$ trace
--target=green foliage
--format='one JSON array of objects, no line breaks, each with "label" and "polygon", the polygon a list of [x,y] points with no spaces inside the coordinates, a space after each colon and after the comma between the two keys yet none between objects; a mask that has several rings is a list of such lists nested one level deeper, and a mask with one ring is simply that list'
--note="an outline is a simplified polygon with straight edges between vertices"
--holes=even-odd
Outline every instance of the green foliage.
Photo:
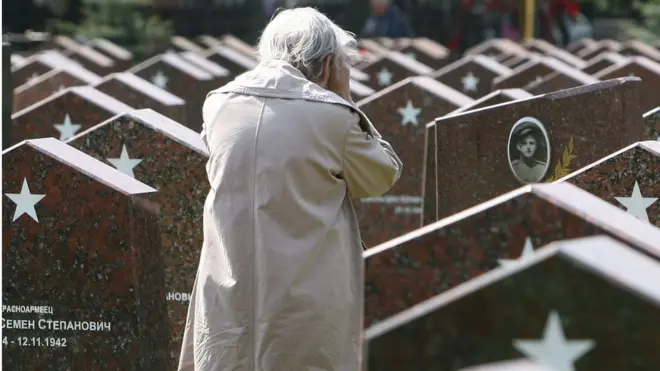
[{"label": "green foliage", "polygon": [[657,42],[660,38],[660,0],[650,0],[646,3],[641,4],[640,9],[641,12],[644,17],[644,21],[642,25],[631,26],[625,30],[628,38],[638,39],[644,42],[650,43]]},{"label": "green foliage", "polygon": [[143,12],[151,2],[151,0],[85,0],[81,10],[83,20],[79,23],[56,21],[53,24],[56,33],[65,34],[80,40],[90,40],[96,38],[105,38],[113,41],[132,51],[137,59],[141,59],[147,57],[160,45],[167,42],[172,33],[171,23],[162,20],[156,16],[145,15]]}]

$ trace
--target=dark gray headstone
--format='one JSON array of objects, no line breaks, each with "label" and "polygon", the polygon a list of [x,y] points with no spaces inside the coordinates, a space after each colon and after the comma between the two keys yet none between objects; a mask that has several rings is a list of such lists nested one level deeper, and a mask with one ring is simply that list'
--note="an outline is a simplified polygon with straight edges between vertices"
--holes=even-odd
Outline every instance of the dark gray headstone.
[{"label": "dark gray headstone", "polygon": [[10,60],[11,50],[11,46],[8,42],[3,42],[2,47],[2,94],[3,98],[2,103],[2,148],[3,150],[10,146],[11,127],[12,99],[11,65]]}]

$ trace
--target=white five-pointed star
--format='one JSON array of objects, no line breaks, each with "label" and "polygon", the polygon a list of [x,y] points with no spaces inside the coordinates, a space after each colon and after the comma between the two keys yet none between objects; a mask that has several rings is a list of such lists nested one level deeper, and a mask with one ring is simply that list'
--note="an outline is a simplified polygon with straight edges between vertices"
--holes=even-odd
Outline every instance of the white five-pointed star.
[{"label": "white five-pointed star", "polygon": [[641,220],[649,223],[648,213],[647,215],[646,209],[658,200],[658,198],[648,197],[643,197],[639,188],[638,182],[636,181],[633,189],[631,197],[615,197],[616,200],[624,206],[626,207],[628,213],[629,213]]},{"label": "white five-pointed star", "polygon": [[534,249],[531,240],[528,236],[525,241],[523,249],[521,255],[516,259],[499,259],[498,261],[501,266],[507,266],[521,262],[525,260],[534,255]]},{"label": "white five-pointed star", "polygon": [[542,340],[514,340],[513,345],[516,349],[534,361],[551,367],[555,371],[574,371],[574,362],[580,358],[595,346],[594,340],[566,340],[561,323],[561,319],[556,311],[551,311],[545,326]]},{"label": "white five-pointed star", "polygon": [[384,66],[377,75],[378,83],[381,86],[386,86],[391,85],[392,81],[392,73],[388,71]]},{"label": "white five-pointed star", "polygon": [[467,92],[468,91],[472,91],[476,92],[480,79],[477,77],[470,71],[465,76],[461,78],[461,81],[463,85],[463,90]]},{"label": "white five-pointed star", "polygon": [[66,114],[63,124],[54,124],[55,129],[60,132],[60,141],[64,141],[74,136],[77,131],[83,126],[79,124],[72,124],[69,114]]},{"label": "white five-pointed star", "polygon": [[408,52],[406,55],[412,59],[416,59],[416,53],[412,52]]},{"label": "white five-pointed star", "polygon": [[418,121],[417,117],[421,112],[421,108],[415,108],[410,100],[409,100],[404,108],[398,108],[398,112],[402,117],[401,121],[401,125],[405,125],[409,123],[413,124],[414,126],[418,126]]},{"label": "white five-pointed star", "polygon": [[169,78],[160,70],[152,77],[151,82],[157,86],[163,89],[166,89]]},{"label": "white five-pointed star", "polygon": [[36,213],[35,206],[39,201],[46,196],[43,194],[31,194],[28,185],[27,180],[24,178],[22,185],[21,192],[17,194],[12,194],[8,193],[4,194],[12,201],[16,204],[16,207],[12,221],[14,221],[24,214],[26,214],[38,223],[39,222],[38,217]]},{"label": "white five-pointed star", "polygon": [[127,149],[123,144],[121,154],[119,158],[107,158],[107,161],[111,163],[116,168],[120,171],[134,178],[133,168],[137,166],[143,159],[132,159],[129,157]]}]

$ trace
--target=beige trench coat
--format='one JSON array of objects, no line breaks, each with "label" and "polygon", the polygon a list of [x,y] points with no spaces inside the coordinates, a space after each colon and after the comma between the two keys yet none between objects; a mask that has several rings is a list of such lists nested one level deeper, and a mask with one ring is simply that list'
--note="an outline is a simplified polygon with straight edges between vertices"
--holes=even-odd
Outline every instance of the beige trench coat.
[{"label": "beige trench coat", "polygon": [[[211,188],[204,207],[204,243],[189,309],[178,371],[355,371],[360,369],[363,301],[363,272],[362,247],[357,223],[350,197],[371,197],[385,193],[400,176],[401,162],[388,143],[382,140],[367,118],[350,103],[304,78],[298,70],[283,62],[270,62],[240,76],[224,87],[209,94],[203,107],[204,125],[203,136],[210,152],[207,170]],[[373,134],[368,135],[360,125]]]}]

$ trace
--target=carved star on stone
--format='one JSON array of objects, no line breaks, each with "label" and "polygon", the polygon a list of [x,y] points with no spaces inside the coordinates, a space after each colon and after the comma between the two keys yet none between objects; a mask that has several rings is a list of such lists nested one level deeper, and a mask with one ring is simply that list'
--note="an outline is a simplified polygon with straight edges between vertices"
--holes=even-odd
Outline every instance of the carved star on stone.
[{"label": "carved star on stone", "polygon": [[392,73],[387,70],[387,68],[383,67],[377,76],[379,86],[387,86],[392,84]]},{"label": "carved star on stone", "polygon": [[406,106],[398,109],[398,113],[402,116],[401,125],[405,126],[409,123],[415,126],[419,125],[417,117],[421,112],[421,108],[415,108],[409,99]]},{"label": "carved star on stone", "polygon": [[574,363],[595,346],[595,341],[591,340],[567,340],[564,334],[559,314],[555,311],[551,311],[546,322],[543,334],[543,338],[539,340],[521,340],[517,339],[513,341],[513,346],[522,353],[533,361],[550,367],[555,371],[575,371]]},{"label": "carved star on stone", "polygon": [[641,220],[649,223],[648,212],[645,210],[658,200],[658,198],[648,197],[643,197],[640,190],[639,185],[637,181],[635,181],[631,197],[615,197],[616,200],[624,206],[627,210],[627,212]]},{"label": "carved star on stone", "polygon": [[508,266],[522,262],[534,255],[535,251],[532,243],[531,238],[527,237],[524,243],[523,249],[521,255],[516,259],[498,259],[500,266]]},{"label": "carved star on stone", "polygon": [[59,140],[64,141],[74,136],[78,130],[82,129],[82,125],[78,124],[73,124],[68,113],[67,115],[66,113],[64,121],[62,124],[53,124],[54,128],[61,134]]},{"label": "carved star on stone", "polygon": [[468,91],[476,92],[477,90],[480,79],[477,77],[470,71],[466,75],[461,78],[461,82],[463,86],[463,91],[469,92]]},{"label": "carved star on stone", "polygon": [[35,207],[38,202],[45,197],[45,194],[31,194],[26,178],[24,178],[20,193],[4,193],[11,201],[15,203],[16,207],[12,221],[16,221],[21,215],[26,214],[31,217],[34,221],[39,222]]},{"label": "carved star on stone", "polygon": [[163,89],[166,89],[169,79],[162,71],[158,70],[156,74],[151,78],[151,82],[155,85]]},{"label": "carved star on stone", "polygon": [[121,154],[119,158],[107,158],[107,161],[113,165],[116,169],[134,178],[135,178],[133,170],[137,165],[143,161],[142,159],[130,159],[127,149],[123,144]]}]

